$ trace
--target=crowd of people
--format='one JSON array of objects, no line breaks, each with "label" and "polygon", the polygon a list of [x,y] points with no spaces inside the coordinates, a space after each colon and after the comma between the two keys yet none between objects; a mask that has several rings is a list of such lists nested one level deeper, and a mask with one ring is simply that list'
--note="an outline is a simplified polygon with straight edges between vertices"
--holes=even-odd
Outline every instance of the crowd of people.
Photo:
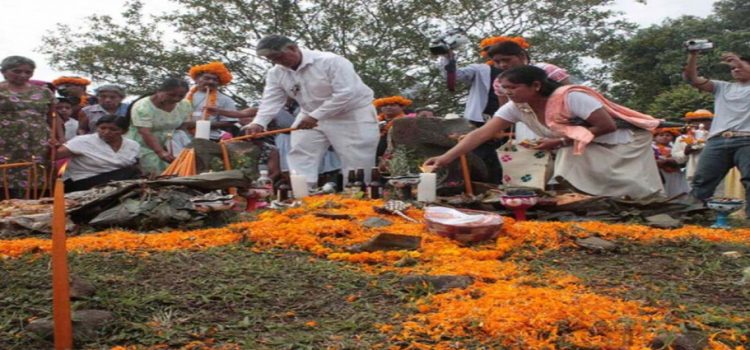
[{"label": "crowd of people", "polygon": [[[293,130],[256,143],[262,149],[260,163],[277,180],[290,173],[302,175],[310,187],[318,186],[321,175],[357,169],[375,169],[387,149],[388,135],[396,120],[409,117],[435,118],[435,111],[426,107],[411,109],[413,101],[401,96],[385,96],[377,99],[347,58],[333,53],[305,49],[286,36],[269,34],[257,43],[256,53],[273,64],[266,77],[260,105],[238,110],[234,100],[222,91],[234,77],[220,61],[194,66],[188,73],[194,85],[181,78],[166,78],[153,93],[141,96],[131,103],[123,103],[127,95],[123,88],[114,84],[100,85],[91,96],[86,89],[91,81],[78,77],[61,77],[48,84],[31,80],[36,63],[22,56],[10,56],[1,61],[4,80],[0,85],[0,159],[4,164],[31,162],[33,167],[3,167],[3,188],[7,197],[28,196],[31,181],[43,181],[44,177],[32,176],[37,163],[44,169],[66,164],[66,190],[81,190],[114,180],[159,176],[181,150],[192,142],[198,120],[210,120],[210,139],[216,141],[243,134],[255,134],[274,128]],[[527,40],[520,37],[497,36],[482,40],[479,53],[488,61],[454,69],[457,59],[451,50],[440,58],[438,69],[451,81],[463,82],[468,88],[463,117],[476,128],[444,154],[425,160],[425,167],[444,167],[470,151],[483,160],[489,171],[487,182],[516,184],[510,166],[497,157],[500,146],[515,143],[514,152],[526,150],[549,157],[549,163],[536,171],[542,187],[553,185],[592,195],[643,198],[654,196],[676,196],[688,193],[700,200],[710,199],[730,171],[736,171],[745,189],[750,185],[750,58],[726,53],[721,60],[731,68],[732,83],[697,76],[697,51],[689,51],[684,76],[695,88],[715,95],[714,113],[704,110],[687,113],[685,127],[663,128],[661,120],[614,103],[592,88],[574,84],[566,70],[552,64],[532,61]],[[523,162],[511,166],[524,168]],[[51,157],[59,164],[49,164]]]}]

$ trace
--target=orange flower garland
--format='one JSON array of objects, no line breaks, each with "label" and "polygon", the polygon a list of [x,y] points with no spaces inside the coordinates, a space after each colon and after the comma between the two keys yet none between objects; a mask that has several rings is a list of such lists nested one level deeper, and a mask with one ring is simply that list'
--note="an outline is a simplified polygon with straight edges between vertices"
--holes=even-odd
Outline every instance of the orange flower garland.
[{"label": "orange flower garland", "polygon": [[[357,222],[376,215],[372,205],[381,205],[381,201],[362,201],[334,196],[306,197],[304,206],[280,212],[270,211],[259,214],[257,221],[233,224],[225,228],[144,234],[114,231],[68,238],[68,245],[72,251],[84,252],[122,250],[145,254],[149,251],[196,249],[233,244],[246,240],[254,242],[252,249],[258,251],[275,248],[301,249],[323,258],[360,264],[366,270],[376,273],[387,271],[405,274],[454,274],[472,276],[476,282],[467,288],[416,299],[416,314],[394,317],[394,324],[376,326],[389,334],[394,343],[404,342],[413,348],[447,349],[460,344],[455,338],[468,337],[480,342],[490,342],[514,349],[553,348],[559,344],[569,344],[573,347],[606,349],[645,348],[656,333],[674,329],[677,322],[668,309],[648,307],[637,301],[628,301],[591,292],[574,276],[558,271],[548,271],[542,279],[529,273],[524,265],[503,257],[515,250],[530,246],[540,253],[574,245],[575,239],[597,234],[606,239],[627,239],[640,242],[693,238],[750,245],[750,229],[725,230],[688,226],[673,230],[657,229],[645,226],[594,222],[518,222],[506,217],[502,234],[496,241],[468,247],[457,245],[454,241],[426,232],[423,224],[414,224],[397,217],[389,218],[395,224],[384,228],[366,229]],[[422,237],[421,248],[416,251],[345,252],[344,248],[370,239],[379,232],[395,232]],[[26,238],[0,241],[0,258],[11,258],[34,252],[50,252],[50,239]],[[314,215],[318,210],[354,216],[355,221],[322,219]],[[722,348],[721,339],[743,336],[723,331],[711,339],[713,348]],[[396,267],[393,263],[406,258],[415,259],[419,263],[409,267]],[[405,213],[414,218],[422,218],[422,210],[410,209]],[[429,344],[419,344],[416,339],[433,339]],[[338,209],[326,208],[329,202],[340,204]]]},{"label": "orange flower garland", "polygon": [[222,62],[215,61],[207,64],[199,65],[194,66],[190,68],[189,73],[190,77],[195,80],[203,73],[208,73],[216,75],[218,78],[220,85],[225,85],[231,82],[233,78],[232,74]]},{"label": "orange flower garland", "polygon": [[702,109],[691,112],[687,112],[685,115],[685,119],[709,119],[714,117],[714,115],[711,111],[703,109]]},{"label": "orange flower garland", "polygon": [[488,57],[487,50],[492,46],[506,41],[510,41],[514,42],[524,49],[529,49],[530,45],[523,37],[517,36],[494,36],[482,40],[479,45],[480,51],[480,55],[483,57]]},{"label": "orange flower garland", "polygon": [[682,128],[678,127],[670,127],[666,128],[658,128],[653,131],[653,135],[657,135],[663,133],[668,133],[676,137],[680,135],[681,133]]},{"label": "orange flower garland", "polygon": [[377,108],[379,108],[386,105],[395,104],[401,105],[403,108],[412,104],[412,100],[405,98],[401,96],[389,96],[391,97],[380,98],[373,101],[373,105]]},{"label": "orange flower garland", "polygon": [[[205,103],[204,107],[215,107],[218,96],[218,92],[217,89],[210,89],[209,92],[206,103]],[[193,101],[194,94],[200,91],[205,91],[203,90],[199,90],[198,86],[194,86],[189,92],[186,98],[186,99],[192,103]]]},{"label": "orange flower garland", "polygon": [[76,85],[83,86],[87,86],[92,82],[87,79],[79,77],[70,77],[64,76],[56,79],[52,81],[52,84],[56,87],[66,84]]}]

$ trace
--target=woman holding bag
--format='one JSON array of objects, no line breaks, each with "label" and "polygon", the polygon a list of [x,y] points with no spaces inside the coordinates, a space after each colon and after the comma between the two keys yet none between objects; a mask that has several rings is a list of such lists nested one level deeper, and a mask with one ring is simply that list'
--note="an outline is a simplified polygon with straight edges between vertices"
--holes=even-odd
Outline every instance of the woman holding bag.
[{"label": "woman holding bag", "polygon": [[532,66],[515,67],[501,74],[501,83],[511,102],[500,108],[486,125],[472,132],[457,145],[443,155],[428,159],[424,165],[444,166],[488,139],[497,132],[506,129],[515,122],[522,122],[542,138],[532,148],[540,150],[558,150],[555,162],[554,177],[558,182],[569,185],[575,190],[592,195],[639,198],[664,193],[651,148],[652,135],[649,131],[657,127],[661,121],[654,118],[612,103],[593,90],[580,86],[563,86],[548,79],[544,69]]}]

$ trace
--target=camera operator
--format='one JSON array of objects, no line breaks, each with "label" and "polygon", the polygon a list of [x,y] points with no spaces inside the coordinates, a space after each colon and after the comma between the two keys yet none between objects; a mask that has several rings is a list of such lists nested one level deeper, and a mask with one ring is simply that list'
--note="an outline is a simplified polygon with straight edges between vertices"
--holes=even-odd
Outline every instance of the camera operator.
[{"label": "camera operator", "polygon": [[[456,69],[456,80],[469,86],[469,92],[463,117],[473,125],[478,128],[484,125],[500,107],[492,82],[503,72],[498,63],[491,61],[485,63],[477,63]],[[475,149],[473,153],[482,159],[487,167],[490,182],[498,184],[502,182],[502,169],[496,153],[497,148],[502,144],[504,140],[489,140]],[[447,54],[441,56],[438,63],[443,77],[448,77],[448,70],[454,61],[455,56],[453,50],[449,50]],[[480,43],[481,52],[485,57],[487,49],[492,45],[489,37]]]},{"label": "camera operator", "polygon": [[[691,194],[697,198],[705,201],[710,198],[721,181],[732,167],[737,166],[741,174],[742,182],[746,192],[746,200],[750,200],[750,68],[750,57],[746,56],[741,57],[731,53],[722,55],[722,62],[729,65],[734,82],[707,79],[698,75],[697,68],[697,59],[700,48],[688,46],[688,59],[685,74],[690,84],[699,90],[712,93],[715,97],[714,108],[715,116],[709,130],[708,136],[693,179]],[[746,214],[750,213],[750,206],[745,206]]]}]

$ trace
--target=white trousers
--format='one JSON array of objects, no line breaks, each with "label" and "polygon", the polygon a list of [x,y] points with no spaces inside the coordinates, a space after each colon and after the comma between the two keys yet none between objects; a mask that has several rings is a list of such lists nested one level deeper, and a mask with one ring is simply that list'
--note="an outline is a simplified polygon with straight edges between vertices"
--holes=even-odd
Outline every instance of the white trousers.
[{"label": "white trousers", "polygon": [[308,183],[318,183],[318,168],[328,147],[332,146],[341,161],[341,169],[345,176],[349,169],[364,169],[366,179],[369,183],[370,171],[375,165],[375,156],[380,136],[375,108],[371,105],[350,111],[319,121],[318,126],[312,129],[293,131],[291,135],[291,149],[288,156],[289,167],[291,172],[305,176]]}]

